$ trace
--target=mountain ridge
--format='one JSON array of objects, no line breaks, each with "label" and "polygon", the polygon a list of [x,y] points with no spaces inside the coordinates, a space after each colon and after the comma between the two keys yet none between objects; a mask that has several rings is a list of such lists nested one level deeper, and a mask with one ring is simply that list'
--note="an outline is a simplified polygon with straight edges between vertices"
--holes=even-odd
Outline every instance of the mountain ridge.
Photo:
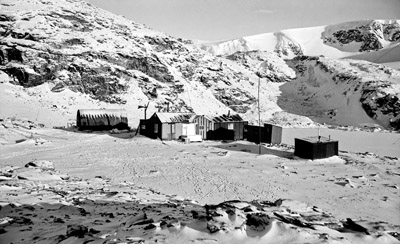
[{"label": "mountain ridge", "polygon": [[[263,122],[271,122],[291,126],[311,126],[326,121],[322,118],[310,118],[305,114],[289,112],[306,110],[298,104],[292,104],[293,108],[282,108],[282,85],[303,82],[298,68],[307,67],[314,62],[312,58],[304,58],[303,62],[312,62],[305,66],[299,63],[294,67],[289,67],[283,56],[285,49],[290,46],[289,56],[296,53],[296,57],[302,57],[306,54],[301,45],[295,45],[297,40],[283,30],[279,35],[282,41],[279,51],[264,52],[259,50],[216,56],[198,48],[192,41],[171,37],[164,33],[152,30],[143,25],[113,14],[82,1],[63,0],[45,1],[36,0],[24,1],[5,1],[1,3],[0,22],[0,75],[4,88],[3,95],[10,101],[18,102],[17,107],[27,106],[41,106],[49,113],[55,113],[54,106],[59,109],[60,120],[73,119],[74,111],[83,106],[90,108],[106,107],[111,108],[125,108],[130,111],[130,121],[136,126],[143,113],[137,106],[149,103],[149,113],[157,111],[184,112],[193,112],[210,116],[230,112],[237,112],[252,123],[257,123],[258,82],[261,86],[260,95],[261,118]],[[339,125],[360,125],[368,122],[378,124],[384,128],[396,128],[399,115],[390,107],[386,116],[374,116],[387,105],[375,106],[372,100],[366,98],[364,113],[373,117],[372,121],[364,118],[335,121],[327,121]],[[393,85],[398,73],[372,64],[372,70],[381,78],[387,80],[387,87],[398,87]],[[361,80],[363,66],[359,65],[353,73]],[[381,92],[381,97],[391,94],[398,98],[397,90]],[[1,116],[14,116],[15,112],[10,108]],[[397,38],[396,26],[387,36]],[[330,82],[335,82],[330,74],[324,74]],[[26,100],[11,99],[10,96],[25,97]],[[383,104],[399,103],[390,99]],[[40,105],[33,102],[40,95]],[[17,95],[24,91],[28,96]],[[68,106],[62,101],[68,99]],[[393,76],[388,80],[388,72]]]}]

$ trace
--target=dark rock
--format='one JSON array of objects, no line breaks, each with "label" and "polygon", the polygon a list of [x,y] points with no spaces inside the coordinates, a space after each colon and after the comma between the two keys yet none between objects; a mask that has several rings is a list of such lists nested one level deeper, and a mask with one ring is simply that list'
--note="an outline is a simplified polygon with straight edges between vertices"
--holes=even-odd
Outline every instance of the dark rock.
[{"label": "dark rock", "polygon": [[134,223],[133,225],[142,225],[154,223],[154,220],[152,219],[148,219],[140,221]]},{"label": "dark rock", "polygon": [[150,224],[146,226],[145,225],[144,230],[148,230],[156,228],[157,226],[153,224]]},{"label": "dark rock", "polygon": [[65,223],[65,221],[61,218],[57,218],[57,217],[53,219],[53,222],[56,223]]},{"label": "dark rock", "polygon": [[67,226],[67,230],[66,235],[72,237],[70,236],[75,236],[81,238],[85,236],[88,232],[88,228],[87,227],[82,225],[75,224],[73,225],[69,225]]},{"label": "dark rock", "polygon": [[97,234],[101,232],[101,231],[91,228],[89,230],[90,235],[91,234]]},{"label": "dark rock", "polygon": [[21,216],[17,217],[13,217],[12,223],[20,224],[25,225],[32,225],[33,223],[33,221],[31,219]]},{"label": "dark rock", "polygon": [[257,213],[253,214],[249,214],[246,216],[247,220],[246,221],[246,225],[250,226],[253,230],[258,231],[262,231],[266,229],[266,228],[270,223],[270,219],[268,215],[264,213]]},{"label": "dark rock", "polygon": [[210,233],[215,233],[221,230],[220,226],[215,225],[210,223],[207,223],[207,229],[208,229]]},{"label": "dark rock", "polygon": [[352,219],[348,218],[347,217],[346,222],[343,222],[343,227],[346,228],[343,230],[341,230],[345,232],[347,230],[344,230],[347,229],[352,231],[361,232],[362,232],[368,235],[370,235],[369,234],[368,230],[364,227],[354,222]]}]

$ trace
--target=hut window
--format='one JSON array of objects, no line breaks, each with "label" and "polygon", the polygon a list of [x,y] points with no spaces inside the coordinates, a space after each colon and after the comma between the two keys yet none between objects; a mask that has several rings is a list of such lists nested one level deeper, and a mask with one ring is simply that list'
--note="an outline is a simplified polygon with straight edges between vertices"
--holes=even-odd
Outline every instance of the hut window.
[{"label": "hut window", "polygon": [[201,129],[199,130],[203,130],[204,128],[204,126],[202,125],[198,127]]},{"label": "hut window", "polygon": [[154,133],[158,133],[158,124],[155,124],[154,127]]},{"label": "hut window", "polygon": [[233,123],[229,123],[228,125],[228,129],[231,130],[235,129],[234,128],[234,124]]}]

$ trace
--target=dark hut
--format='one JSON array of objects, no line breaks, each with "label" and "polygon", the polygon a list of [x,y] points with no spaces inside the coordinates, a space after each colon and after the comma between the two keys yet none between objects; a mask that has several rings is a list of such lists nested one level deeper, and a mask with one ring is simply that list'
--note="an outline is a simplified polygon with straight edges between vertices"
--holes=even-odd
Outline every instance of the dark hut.
[{"label": "dark hut", "polygon": [[[213,118],[214,128],[213,132],[212,130],[211,130],[207,132],[207,139],[216,140],[240,140],[244,139],[244,126],[248,124],[248,122],[243,120],[239,115],[231,115],[227,114],[229,115],[224,115],[216,117]],[[218,128],[223,128],[224,130],[220,129]],[[233,133],[232,133],[228,131],[233,131]]]},{"label": "dark hut", "polygon": [[327,158],[338,154],[338,141],[331,140],[329,138],[318,136],[313,137],[298,139],[300,138],[295,138],[295,148],[294,155],[302,158],[313,159],[311,160],[318,159]]},{"label": "dark hut", "polygon": [[282,127],[277,126],[270,124],[264,124],[264,126],[263,127],[252,125],[246,125],[244,129],[246,139],[249,141],[257,143],[260,141],[264,143],[276,144],[280,144],[282,140]]},{"label": "dark hut", "polygon": [[116,128],[117,129],[129,129],[128,125],[128,121],[126,112],[122,109],[79,109],[77,112],[77,119],[76,126],[81,130],[108,130]]}]

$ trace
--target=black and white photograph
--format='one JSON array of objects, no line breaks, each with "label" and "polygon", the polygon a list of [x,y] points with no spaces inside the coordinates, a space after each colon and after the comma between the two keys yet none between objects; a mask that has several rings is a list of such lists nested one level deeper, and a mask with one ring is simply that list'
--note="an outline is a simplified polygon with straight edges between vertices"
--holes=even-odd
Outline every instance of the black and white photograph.
[{"label": "black and white photograph", "polygon": [[400,244],[400,0],[53,0],[0,0],[0,244],[114,244],[137,243],[199,244]]}]

